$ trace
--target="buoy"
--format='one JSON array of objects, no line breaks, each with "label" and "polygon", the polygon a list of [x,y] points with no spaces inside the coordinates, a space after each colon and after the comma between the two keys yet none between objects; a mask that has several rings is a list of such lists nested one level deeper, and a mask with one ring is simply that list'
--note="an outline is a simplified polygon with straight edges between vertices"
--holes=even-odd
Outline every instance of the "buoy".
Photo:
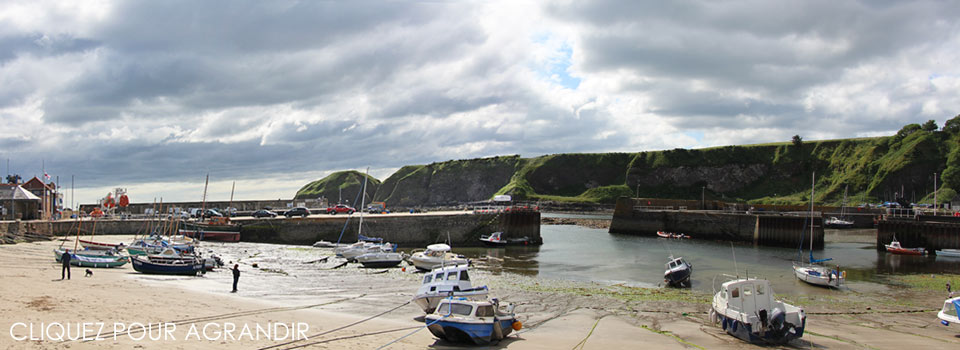
[{"label": "buoy", "polygon": [[406,268],[404,267],[402,267],[401,271],[404,272],[406,271]]},{"label": "buoy", "polygon": [[522,324],[520,321],[516,321],[512,324],[512,328],[517,331],[521,330],[522,328]]}]

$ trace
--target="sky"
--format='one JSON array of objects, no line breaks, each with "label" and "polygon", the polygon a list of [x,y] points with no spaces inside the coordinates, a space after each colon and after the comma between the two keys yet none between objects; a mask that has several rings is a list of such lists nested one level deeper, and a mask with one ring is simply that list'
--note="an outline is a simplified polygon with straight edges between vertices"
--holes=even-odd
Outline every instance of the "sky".
[{"label": "sky", "polygon": [[233,182],[237,199],[292,198],[298,188],[334,171],[358,169],[383,180],[403,165],[513,154],[529,157],[559,153],[630,152],[786,141],[799,134],[806,140],[892,135],[905,124],[935,120],[939,126],[960,112],[960,3],[945,1],[561,1],[81,1],[7,0],[0,5],[0,170],[28,178],[46,173],[59,180],[69,202],[93,203],[113,188],[126,188],[133,202],[201,200],[206,174],[210,176],[209,200],[228,200]]}]

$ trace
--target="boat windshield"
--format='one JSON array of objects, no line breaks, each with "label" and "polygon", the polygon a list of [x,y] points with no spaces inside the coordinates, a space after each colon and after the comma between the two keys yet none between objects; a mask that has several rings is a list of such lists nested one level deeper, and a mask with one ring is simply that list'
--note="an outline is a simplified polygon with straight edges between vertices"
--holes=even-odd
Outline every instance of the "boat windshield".
[{"label": "boat windshield", "polygon": [[490,317],[495,316],[494,309],[492,305],[482,305],[477,308],[476,315],[478,317]]},{"label": "boat windshield", "polygon": [[[450,314],[454,314],[467,316],[471,315],[472,306],[467,304],[451,303],[445,303],[440,305],[437,312],[443,315]],[[450,311],[452,307],[452,312]]]},{"label": "boat windshield", "polygon": [[468,281],[470,280],[466,270],[465,270],[460,273],[460,280],[464,281]]},{"label": "boat windshield", "polygon": [[423,285],[424,284],[429,284],[432,280],[432,275],[428,274],[424,277]]},{"label": "boat windshield", "polygon": [[449,281],[453,280],[457,280],[457,271],[452,271],[447,273],[447,280]]}]

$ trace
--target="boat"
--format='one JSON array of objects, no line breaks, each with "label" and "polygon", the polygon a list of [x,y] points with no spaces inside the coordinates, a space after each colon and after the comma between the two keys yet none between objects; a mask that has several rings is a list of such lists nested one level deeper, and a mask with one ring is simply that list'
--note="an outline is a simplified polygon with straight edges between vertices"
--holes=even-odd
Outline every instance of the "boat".
[{"label": "boat", "polygon": [[509,245],[527,245],[530,241],[529,237],[510,238],[506,238],[506,239],[502,237],[503,233],[501,232],[494,232],[489,235],[483,235],[478,239],[482,242],[487,246],[501,247]]},{"label": "boat", "polygon": [[434,244],[427,246],[426,250],[412,253],[409,260],[417,269],[429,271],[435,268],[442,266],[449,265],[468,264],[469,260],[464,256],[456,254],[450,252],[451,248],[448,244]]},{"label": "boat", "polygon": [[890,244],[885,245],[886,251],[893,254],[906,255],[925,255],[927,251],[923,248],[905,248],[901,246],[900,242],[897,241],[895,237],[894,237]]},{"label": "boat", "polygon": [[935,253],[937,257],[956,257],[960,258],[960,249],[939,249],[941,250],[936,250]]},{"label": "boat", "polygon": [[960,315],[960,297],[956,297],[945,300],[944,303],[943,308],[938,312],[937,317],[941,320],[941,324],[948,326],[952,323],[956,324],[960,324],[960,319],[958,319],[958,315]]},{"label": "boat", "polygon": [[135,270],[142,273],[149,274],[184,275],[194,275],[204,270],[204,262],[199,258],[176,260],[166,260],[159,258],[155,258],[148,256],[132,256],[130,259]]},{"label": "boat", "polygon": [[657,231],[657,236],[661,238],[685,239],[687,239],[691,238],[690,236],[682,233],[671,233],[663,231]]},{"label": "boat", "polygon": [[394,267],[400,264],[404,260],[404,256],[400,253],[396,252],[388,252],[383,251],[379,252],[367,253],[356,257],[355,260],[360,263],[366,268],[383,268]]},{"label": "boat", "polygon": [[466,265],[453,265],[436,268],[425,274],[422,283],[413,299],[415,303],[423,309],[425,313],[433,313],[440,301],[445,298],[450,297],[454,297],[472,299],[486,299],[488,292],[487,286],[473,287],[468,272],[469,267]]},{"label": "boat", "polygon": [[314,243],[312,247],[325,248],[339,248],[347,246],[346,244],[335,243],[323,240]]},{"label": "boat", "polygon": [[196,223],[185,223],[183,228],[179,229],[179,234],[203,241],[234,242],[239,242],[241,237],[240,233],[240,229],[238,225],[230,223],[228,217],[210,217],[208,223],[204,224]]},{"label": "boat", "polygon": [[810,233],[809,258],[806,263],[802,262],[803,258],[803,238],[801,234],[800,249],[798,253],[800,260],[793,263],[793,270],[796,277],[800,280],[809,284],[826,287],[840,288],[844,284],[846,275],[845,271],[841,271],[839,265],[834,268],[820,264],[833,258],[815,259],[813,255],[814,225],[813,224],[814,212],[815,176],[811,187],[810,220]]},{"label": "boat", "polygon": [[113,244],[98,242],[87,240],[80,239],[79,241],[80,245],[87,249],[110,250],[123,250],[124,245],[122,242],[117,244]]},{"label": "boat", "polygon": [[667,285],[675,287],[691,287],[692,265],[685,261],[682,257],[678,258],[674,258],[670,255],[669,260],[665,265],[664,280]]},{"label": "boat", "polygon": [[[128,260],[126,256],[110,256],[106,255],[98,256],[78,255],[70,252],[71,256],[70,265],[81,267],[102,268],[109,268],[124,266]],[[55,258],[57,262],[60,262],[64,251],[60,249],[54,249]]]},{"label": "boat", "polygon": [[803,309],[775,299],[773,290],[768,280],[751,278],[738,278],[724,283],[714,297],[709,315],[711,321],[715,324],[720,323],[722,329],[728,333],[742,340],[754,343],[765,343],[782,344],[801,337],[804,332],[806,317]]},{"label": "boat", "polygon": [[[358,228],[358,242],[334,249],[336,256],[342,257],[350,261],[356,261],[359,256],[371,254],[364,260],[368,262],[363,266],[370,267],[374,267],[380,265],[384,267],[396,266],[400,261],[390,265],[397,256],[386,253],[396,252],[397,245],[385,242],[383,238],[377,237],[369,237],[363,235],[363,211],[360,210]],[[361,193],[361,208],[365,197],[367,178],[365,175]],[[402,254],[399,260],[403,260]]]},{"label": "boat", "polygon": [[453,342],[461,342],[482,345],[488,344],[492,341],[501,340],[515,330],[521,329],[522,325],[517,319],[512,305],[500,306],[497,299],[478,301],[465,298],[445,298],[440,303],[435,312],[426,316],[424,321],[431,333],[438,338]]},{"label": "boat", "polygon": [[854,223],[853,221],[847,220],[834,216],[829,218],[824,221],[824,225],[827,227],[840,229],[845,228],[849,228],[853,227]]}]

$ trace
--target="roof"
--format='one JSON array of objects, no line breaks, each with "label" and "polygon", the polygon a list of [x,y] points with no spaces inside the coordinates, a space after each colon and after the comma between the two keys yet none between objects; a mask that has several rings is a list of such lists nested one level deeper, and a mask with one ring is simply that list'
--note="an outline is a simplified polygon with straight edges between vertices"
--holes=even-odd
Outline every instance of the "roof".
[{"label": "roof", "polygon": [[54,190],[54,183],[46,184],[37,177],[34,177],[22,184],[23,187],[31,190],[35,190],[45,188],[49,190]]},{"label": "roof", "polygon": [[18,185],[0,184],[0,200],[35,200],[39,201],[41,198],[26,190],[22,187]]}]

